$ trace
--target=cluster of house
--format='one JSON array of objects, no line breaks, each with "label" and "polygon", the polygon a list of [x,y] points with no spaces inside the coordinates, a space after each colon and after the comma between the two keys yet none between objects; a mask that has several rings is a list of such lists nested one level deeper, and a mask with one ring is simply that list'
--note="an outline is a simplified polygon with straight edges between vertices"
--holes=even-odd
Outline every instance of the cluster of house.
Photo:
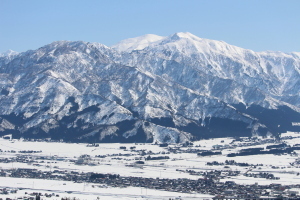
[{"label": "cluster of house", "polygon": [[269,173],[265,172],[262,172],[258,173],[246,173],[243,175],[247,177],[262,178],[274,180],[278,180],[281,178],[279,177],[275,177],[274,174]]},{"label": "cluster of house", "polygon": [[8,188],[4,187],[6,188],[0,188],[0,194],[5,194],[3,195],[11,193],[15,193],[19,190],[18,189],[12,188]]},{"label": "cluster of house", "polygon": [[[36,200],[47,199],[51,199],[51,197],[55,197],[57,198],[61,196],[59,194],[51,193],[39,193],[35,192],[29,193],[25,192],[24,195],[21,196],[16,199],[19,200]],[[66,199],[66,197],[62,197],[61,200]],[[8,200],[7,197],[6,200]]]},{"label": "cluster of house", "polygon": [[24,163],[30,163],[34,162],[34,160],[31,156],[23,155],[18,155],[20,156],[12,157],[6,157],[0,158],[0,163],[11,163],[15,162]]},{"label": "cluster of house", "polygon": [[216,165],[218,166],[222,165],[220,166],[226,165],[241,166],[245,167],[252,166],[263,166],[263,164],[257,164],[255,165],[247,163],[241,163],[237,162],[234,160],[226,160],[225,162],[221,162],[215,161],[205,163],[210,166]]},{"label": "cluster of house", "polygon": [[2,151],[4,150],[0,149],[0,152],[13,153],[40,153],[43,151],[39,150],[41,151],[29,150],[19,150],[21,151],[12,150]]},{"label": "cluster of house", "polygon": [[[187,193],[201,193],[215,195],[215,199],[255,199],[268,197],[269,198],[300,198],[299,193],[289,190],[292,188],[300,188],[300,185],[283,186],[276,184],[261,186],[257,184],[249,185],[239,185],[231,181],[223,182],[219,182],[220,178],[228,176],[236,176],[240,175],[240,171],[224,170],[201,171],[187,170],[177,170],[194,175],[201,176],[199,180],[183,179],[167,179],[155,178],[129,177],[107,174],[96,176],[91,173],[81,173],[74,171],[64,171],[58,170],[42,171],[35,169],[16,168],[18,169],[5,169],[0,170],[0,176],[6,176],[24,178],[32,178],[84,182],[99,183],[114,187],[127,187],[131,186]],[[158,160],[171,158],[166,154],[175,153],[196,153],[201,156],[207,156],[216,154],[220,154],[222,149],[231,148],[242,147],[267,143],[274,143],[274,139],[267,139],[261,140],[253,138],[239,138],[232,141],[230,144],[218,145],[213,146],[214,151],[202,150],[193,144],[177,145],[160,144],[161,147],[165,147],[166,151],[158,152],[155,153],[149,150],[137,150],[135,146],[128,147],[122,146],[118,148],[129,152],[115,154],[99,155],[94,158],[89,155],[85,154],[73,159],[68,159],[68,161],[78,165],[91,165],[101,158],[111,157],[109,159],[129,159],[137,160],[134,164],[143,164],[150,160]],[[63,158],[52,156],[27,155],[25,154],[41,153],[30,150],[19,152],[22,154],[15,157],[6,157],[0,158],[0,162],[8,163],[13,162],[31,163],[33,165],[37,165],[40,163],[50,163],[54,161],[62,161],[68,158]],[[270,145],[265,148],[250,148],[242,149],[241,152],[247,155],[253,153],[280,149],[289,147],[282,143],[278,143],[275,145]],[[232,160],[227,160],[224,162],[213,161],[206,164],[209,165],[231,165],[255,168],[263,164],[252,165],[245,163],[239,163]],[[272,173],[245,173],[244,175],[256,178],[277,179]],[[300,166],[300,159],[296,159],[291,165]],[[91,144],[90,147],[98,147],[98,144]],[[17,151],[12,150],[11,153],[17,153]],[[300,148],[299,146],[294,145],[295,148]]]},{"label": "cluster of house", "polygon": [[[216,170],[208,172],[203,172],[202,174],[203,178],[196,180],[184,178],[173,179],[161,178],[129,177],[121,176],[117,174],[100,174],[71,171],[53,170],[55,171],[42,171],[35,169],[28,169],[18,168],[16,169],[2,169],[0,172],[0,176],[6,176],[22,178],[26,178],[47,179],[68,181],[93,183],[96,185],[105,185],[113,187],[128,187],[130,186],[162,190],[185,193],[198,193],[214,195],[221,198],[231,196],[229,197],[254,199],[259,198],[262,196],[280,197],[285,196],[300,198],[299,194],[295,192],[291,192],[290,188],[300,188],[300,184],[297,185],[283,186],[279,184],[261,185],[256,184],[248,185],[239,185],[232,181],[223,182],[219,182],[218,179],[224,171]],[[189,171],[189,173],[194,173],[193,171]],[[237,175],[240,172],[236,172]]]},{"label": "cluster of house", "polygon": [[[55,156],[35,156],[24,154],[20,155],[18,155],[14,157],[4,157],[0,158],[0,163],[16,163],[14,162],[22,163],[26,163],[30,165],[36,166],[40,166],[45,165],[46,167],[50,167],[52,163],[53,164],[56,164],[57,162],[66,160],[66,158],[59,157]],[[57,166],[53,166],[53,168],[57,168]],[[76,160],[72,161],[75,162]],[[68,161],[70,161],[69,159]]]},{"label": "cluster of house", "polygon": [[[9,188],[5,187],[7,188],[0,188],[0,195],[5,195],[14,194],[15,197],[13,198],[7,197],[1,198],[0,196],[0,200],[36,200],[47,199],[51,199],[51,197],[55,197],[59,199],[60,195],[56,193],[52,193],[30,192],[29,194],[29,192],[17,193],[22,188]],[[61,200],[80,200],[76,198],[62,197],[61,197]]]},{"label": "cluster of house", "polygon": [[190,169],[188,170],[181,170],[177,169],[175,170],[180,171],[188,173],[191,175],[201,176],[205,178],[206,179],[211,179],[217,181],[218,181],[222,178],[224,178],[230,176],[238,176],[240,173],[240,171],[226,170],[220,170],[202,171],[195,171]]}]

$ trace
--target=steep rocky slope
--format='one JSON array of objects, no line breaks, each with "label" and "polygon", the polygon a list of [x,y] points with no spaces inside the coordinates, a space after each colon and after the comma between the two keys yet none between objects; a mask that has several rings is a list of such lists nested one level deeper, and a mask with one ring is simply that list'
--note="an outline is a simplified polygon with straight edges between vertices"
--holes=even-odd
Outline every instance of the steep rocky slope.
[{"label": "steep rocky slope", "polygon": [[299,127],[293,126],[292,122],[300,122],[299,73],[300,53],[266,52],[255,52],[230,45],[224,42],[202,39],[188,33],[177,33],[167,37],[148,35],[122,41],[111,48],[98,43],[60,41],[49,44],[36,50],[0,56],[0,134],[13,134],[14,137],[62,139],[66,141],[101,142],[181,142],[203,138],[227,136],[249,136],[259,134],[276,134],[289,130],[299,131]]}]

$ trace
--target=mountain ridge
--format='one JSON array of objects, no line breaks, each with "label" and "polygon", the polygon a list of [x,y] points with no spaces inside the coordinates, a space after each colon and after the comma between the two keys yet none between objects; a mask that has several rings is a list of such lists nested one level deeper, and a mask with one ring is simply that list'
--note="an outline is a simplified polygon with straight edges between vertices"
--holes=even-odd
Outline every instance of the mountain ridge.
[{"label": "mountain ridge", "polygon": [[[224,42],[218,42],[216,46],[212,40],[201,39],[189,33],[176,33],[167,37],[149,35],[133,40],[132,46],[119,43],[126,51],[118,51],[116,45],[112,48],[98,43],[63,41],[57,41],[37,49],[17,54],[10,60],[5,57],[0,57],[1,94],[0,99],[0,134],[12,134],[17,137],[62,139],[66,141],[87,142],[183,142],[203,138],[227,136],[248,136],[272,134],[276,136],[282,132],[289,130],[298,130],[291,122],[300,122],[299,107],[300,107],[299,92],[295,86],[299,85],[299,58],[298,54],[273,53],[257,53],[250,50],[237,50]],[[281,113],[281,118],[268,119],[275,113]],[[207,42],[198,44],[203,40]]]}]

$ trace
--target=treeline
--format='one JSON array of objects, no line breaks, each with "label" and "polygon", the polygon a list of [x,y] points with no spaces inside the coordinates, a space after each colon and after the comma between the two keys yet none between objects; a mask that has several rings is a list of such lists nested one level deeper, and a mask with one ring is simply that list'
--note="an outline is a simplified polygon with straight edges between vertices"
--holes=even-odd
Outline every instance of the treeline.
[{"label": "treeline", "polygon": [[244,156],[252,155],[267,154],[278,154],[291,153],[295,150],[300,150],[300,147],[286,147],[288,148],[278,149],[262,150],[262,148],[258,148],[246,149],[241,150],[239,153],[231,153],[227,155],[227,157]]},{"label": "treeline", "polygon": [[157,160],[170,159],[170,157],[168,156],[157,156],[153,157],[149,156],[144,159],[146,160]]},{"label": "treeline", "polygon": [[226,160],[225,163],[223,162],[214,161],[205,163],[210,166],[217,165],[217,166],[219,165],[223,166],[221,165],[227,165],[242,166],[253,166],[247,163],[240,163],[236,162],[233,160]]},{"label": "treeline", "polygon": [[89,178],[90,180],[99,179],[116,179],[120,177],[120,175],[118,174],[106,174],[96,173],[92,173]]},{"label": "treeline", "polygon": [[217,155],[221,155],[222,154],[221,151],[206,151],[202,152],[196,154],[199,156],[206,156]]}]

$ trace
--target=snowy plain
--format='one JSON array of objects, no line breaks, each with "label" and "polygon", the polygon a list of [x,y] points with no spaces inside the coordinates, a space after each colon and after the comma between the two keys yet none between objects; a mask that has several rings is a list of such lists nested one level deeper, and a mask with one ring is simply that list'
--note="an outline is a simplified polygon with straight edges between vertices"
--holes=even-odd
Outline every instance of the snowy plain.
[{"label": "snowy plain", "polygon": [[[38,141],[12,140],[0,138],[0,159],[6,159],[14,158],[21,155],[28,155],[33,161],[37,157],[45,157],[44,161],[39,160],[35,164],[31,162],[25,163],[16,162],[0,163],[0,170],[21,168],[36,169],[47,172],[55,170],[101,173],[119,174],[125,176],[152,178],[166,178],[171,179],[186,178],[196,180],[203,177],[200,175],[192,175],[184,171],[188,170],[201,171],[224,170],[224,165],[219,165],[215,166],[207,165],[207,162],[233,160],[239,163],[243,162],[255,165],[262,164],[260,167],[226,166],[226,170],[241,171],[240,175],[232,177],[226,176],[220,178],[220,182],[233,181],[239,184],[251,184],[268,185],[274,183],[285,185],[291,185],[300,183],[300,169],[298,165],[290,165],[299,158],[299,154],[293,154],[271,155],[273,154],[230,157],[225,157],[229,153],[236,152],[240,149],[246,146],[247,148],[264,147],[275,143],[254,142],[246,139],[242,142],[235,141],[235,146],[232,146],[234,138],[220,138],[205,140],[194,142],[193,146],[182,147],[178,144],[171,144],[167,147],[161,147],[157,145],[149,143],[136,144],[100,143],[96,145],[91,145],[84,143],[67,143]],[[69,181],[6,177],[0,177],[0,188],[19,188],[18,192],[13,194],[1,194],[0,198],[14,198],[18,196],[33,192],[52,193],[59,194],[59,197],[52,196],[51,199],[60,199],[63,197],[75,197],[81,199],[123,199],[160,199],[179,198],[180,195],[182,199],[210,199],[214,196],[206,194],[190,193],[191,194],[134,187],[119,188],[91,183],[78,183]],[[222,147],[222,154],[202,157],[197,155],[197,153],[180,153],[169,152],[169,148],[185,150],[193,149],[210,150],[214,149],[218,145]],[[142,165],[137,165],[136,160],[143,160],[145,158],[138,153],[142,151],[151,155],[167,155],[171,159],[161,160],[148,160]],[[281,135],[285,144],[294,145],[300,143],[300,133],[293,133],[289,132]],[[270,173],[281,179],[275,180],[242,176],[249,171],[253,173],[265,172]],[[75,164],[73,160],[77,160],[83,155],[89,155],[91,158],[87,164]],[[34,153],[20,153],[20,151],[37,151]],[[263,137],[257,141],[264,141]]]}]

